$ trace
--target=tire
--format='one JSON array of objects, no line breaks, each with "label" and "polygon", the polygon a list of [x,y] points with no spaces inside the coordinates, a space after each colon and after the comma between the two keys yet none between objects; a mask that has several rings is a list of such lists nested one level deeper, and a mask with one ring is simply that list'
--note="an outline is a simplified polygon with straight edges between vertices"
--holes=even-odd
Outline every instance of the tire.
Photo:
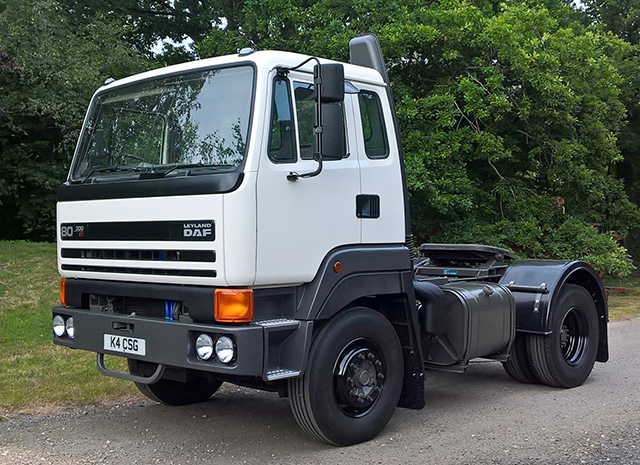
[{"label": "tire", "polygon": [[527,350],[529,357],[529,361],[536,375],[541,382],[550,386],[569,388],[580,386],[591,373],[596,358],[599,340],[599,332],[598,315],[593,299],[585,289],[576,285],[568,284],[562,287],[557,303],[553,308],[551,334],[545,336],[539,335],[528,335],[527,340]]},{"label": "tire", "polygon": [[402,349],[397,335],[391,323],[382,315],[368,308],[354,308],[335,317],[324,326],[314,339],[306,369],[302,376],[288,380],[290,405],[297,422],[306,433],[319,440],[333,445],[344,446],[360,443],[374,438],[386,425],[395,411],[401,393],[404,371]]},{"label": "tire", "polygon": [[532,384],[537,384],[541,382],[537,377],[529,362],[527,351],[527,342],[526,344],[527,335],[522,333],[516,333],[515,341],[512,345],[509,357],[506,362],[503,363],[503,366],[508,375],[518,382]]},{"label": "tire", "polygon": [[[145,384],[134,382],[139,391],[148,398],[154,401],[171,406],[180,406],[203,402],[215,394],[222,384],[221,380],[210,381],[202,377],[192,376],[188,373],[187,382],[181,382],[162,378],[154,384]],[[128,359],[129,370],[131,374],[147,376],[155,371],[155,364]]]}]

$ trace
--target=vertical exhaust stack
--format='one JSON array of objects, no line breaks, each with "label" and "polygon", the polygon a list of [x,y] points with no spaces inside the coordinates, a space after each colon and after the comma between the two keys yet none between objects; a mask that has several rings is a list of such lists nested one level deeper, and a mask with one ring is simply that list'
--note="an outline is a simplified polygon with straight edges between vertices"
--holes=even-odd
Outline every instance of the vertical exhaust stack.
[{"label": "vertical exhaust stack", "polygon": [[350,63],[357,65],[374,69],[381,74],[386,84],[389,85],[390,83],[384,60],[382,53],[380,44],[377,37],[373,34],[366,34],[354,38],[349,42],[350,58]]}]

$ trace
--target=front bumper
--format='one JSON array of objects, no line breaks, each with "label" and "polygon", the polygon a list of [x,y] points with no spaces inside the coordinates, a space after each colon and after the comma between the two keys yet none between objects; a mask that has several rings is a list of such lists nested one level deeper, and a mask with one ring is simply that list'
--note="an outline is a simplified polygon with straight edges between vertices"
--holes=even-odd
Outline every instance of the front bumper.
[{"label": "front bumper", "polygon": [[[218,373],[225,376],[259,377],[267,381],[298,376],[304,369],[311,340],[312,322],[284,319],[256,322],[241,326],[179,322],[99,312],[61,306],[53,307],[53,314],[73,318],[75,332],[73,340],[65,335],[61,337],[53,336],[53,343],[60,345],[105,354],[125,357],[163,365]],[[204,333],[217,337],[228,336],[235,342],[235,358],[226,365],[213,357],[209,360],[202,360],[196,355],[195,344],[198,335]],[[104,334],[145,340],[146,351],[145,356],[104,350]]]}]

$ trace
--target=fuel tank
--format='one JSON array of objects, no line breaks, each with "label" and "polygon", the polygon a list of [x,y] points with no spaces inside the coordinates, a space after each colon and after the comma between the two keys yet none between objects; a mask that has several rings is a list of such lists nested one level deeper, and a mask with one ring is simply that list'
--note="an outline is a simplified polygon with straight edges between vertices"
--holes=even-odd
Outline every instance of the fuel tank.
[{"label": "fuel tank", "polygon": [[440,286],[443,296],[436,305],[428,305],[422,319],[431,323],[423,326],[422,344],[426,367],[463,371],[471,358],[484,357],[505,359],[515,336],[515,301],[510,291],[503,285],[487,282],[468,282],[461,281]]}]

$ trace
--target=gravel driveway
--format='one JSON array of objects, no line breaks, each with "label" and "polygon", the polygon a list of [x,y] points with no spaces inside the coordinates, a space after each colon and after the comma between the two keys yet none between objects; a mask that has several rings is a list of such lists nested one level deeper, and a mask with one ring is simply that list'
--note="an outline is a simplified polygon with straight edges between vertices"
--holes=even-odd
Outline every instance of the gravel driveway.
[{"label": "gravel driveway", "polygon": [[420,411],[398,409],[386,429],[373,441],[345,448],[330,447],[307,438],[297,425],[289,409],[288,401],[275,395],[226,385],[210,402],[193,406],[170,408],[142,400],[125,404],[76,409],[55,415],[17,418],[0,423],[0,464],[256,464],[260,463],[367,464],[582,464],[640,464],[640,318],[610,324],[610,362],[596,365],[591,376],[583,386],[569,390],[522,384],[512,381],[498,364],[493,362],[475,362],[464,375],[427,372],[427,407]]}]

